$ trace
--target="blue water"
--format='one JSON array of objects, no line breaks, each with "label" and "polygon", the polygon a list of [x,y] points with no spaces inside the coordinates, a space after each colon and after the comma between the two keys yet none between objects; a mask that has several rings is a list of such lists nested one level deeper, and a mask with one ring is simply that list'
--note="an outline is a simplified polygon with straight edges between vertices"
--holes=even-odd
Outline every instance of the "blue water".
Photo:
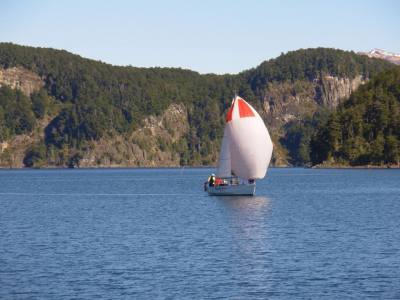
[{"label": "blue water", "polygon": [[208,197],[202,190],[202,183],[211,171],[206,169],[112,169],[108,170],[0,170],[0,299],[216,299],[220,298],[239,299],[277,298],[288,299],[400,298],[400,170],[340,170],[272,169],[265,180],[258,182],[256,197]]}]

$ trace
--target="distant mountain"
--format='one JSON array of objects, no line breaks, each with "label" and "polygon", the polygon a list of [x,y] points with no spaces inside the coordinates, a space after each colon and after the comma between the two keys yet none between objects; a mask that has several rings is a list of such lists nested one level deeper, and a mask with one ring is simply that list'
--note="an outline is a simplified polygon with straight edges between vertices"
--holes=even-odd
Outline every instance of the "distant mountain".
[{"label": "distant mountain", "polygon": [[400,65],[400,54],[397,54],[393,53],[380,49],[374,49],[368,52],[358,52],[358,54],[362,55],[366,55],[369,57],[373,58],[377,58],[385,60],[395,64]]},{"label": "distant mountain", "polygon": [[272,162],[276,165],[303,165],[309,163],[309,142],[318,122],[348,98],[351,93],[381,71],[393,68],[393,64],[386,61],[336,49],[321,48],[292,51],[265,62],[253,69],[234,75],[200,74],[196,72],[174,68],[140,68],[115,66],[84,58],[62,50],[28,47],[0,42],[0,167],[83,166],[87,167],[106,166],[147,166],[214,165],[218,159],[220,143],[223,134],[224,118],[235,91],[251,103],[258,110],[268,126],[275,146]]}]

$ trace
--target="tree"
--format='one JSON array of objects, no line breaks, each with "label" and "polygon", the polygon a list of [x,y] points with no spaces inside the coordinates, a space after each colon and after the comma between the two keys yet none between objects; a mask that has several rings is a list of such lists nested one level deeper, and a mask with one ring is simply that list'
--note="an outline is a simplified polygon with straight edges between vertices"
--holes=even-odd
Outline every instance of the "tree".
[{"label": "tree", "polygon": [[397,137],[393,135],[389,135],[388,137],[387,135],[385,142],[384,151],[385,163],[393,163],[399,165],[400,155],[400,144],[398,139]]},{"label": "tree", "polygon": [[23,164],[27,167],[31,168],[32,167],[39,167],[45,164],[46,154],[46,149],[44,145],[35,145],[37,146],[33,146],[27,151],[23,160]]},{"label": "tree", "polygon": [[39,92],[35,93],[31,96],[32,102],[32,109],[34,113],[37,118],[43,118],[46,114],[48,110],[50,103],[50,99],[46,91],[42,89]]}]

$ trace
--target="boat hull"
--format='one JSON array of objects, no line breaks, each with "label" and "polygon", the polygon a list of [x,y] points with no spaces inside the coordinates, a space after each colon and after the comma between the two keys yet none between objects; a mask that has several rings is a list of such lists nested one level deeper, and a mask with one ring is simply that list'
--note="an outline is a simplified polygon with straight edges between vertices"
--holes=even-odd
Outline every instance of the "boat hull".
[{"label": "boat hull", "polygon": [[209,195],[218,196],[223,196],[242,195],[253,196],[255,193],[256,185],[254,184],[240,184],[236,185],[230,185],[208,186],[206,188]]}]

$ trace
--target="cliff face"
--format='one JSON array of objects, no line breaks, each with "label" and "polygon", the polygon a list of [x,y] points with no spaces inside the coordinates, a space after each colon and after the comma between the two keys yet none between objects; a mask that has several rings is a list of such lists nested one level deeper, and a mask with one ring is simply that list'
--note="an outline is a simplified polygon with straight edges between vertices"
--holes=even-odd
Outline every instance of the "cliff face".
[{"label": "cliff face", "polygon": [[311,81],[279,82],[273,82],[267,84],[261,97],[263,106],[263,110],[262,114],[272,136],[274,147],[272,162],[275,166],[285,166],[289,165],[288,160],[289,159],[288,152],[280,143],[285,134],[285,125],[292,121],[301,120],[307,116],[311,116],[316,112],[318,108],[323,107],[333,111],[339,104],[348,99],[352,92],[367,81],[361,75],[354,78],[341,78],[328,75],[324,75]]},{"label": "cliff face", "polygon": [[315,98],[317,102],[327,108],[334,109],[344,100],[348,99],[351,93],[357,89],[360,85],[366,82],[361,75],[357,76],[353,79],[347,78],[340,78],[328,75],[326,75],[319,79],[318,85],[315,86]]},{"label": "cliff face", "polygon": [[22,67],[14,67],[5,69],[0,67],[0,87],[4,85],[8,86],[14,89],[20,89],[24,94],[28,96],[37,91],[41,89],[44,85],[44,83],[39,76],[35,73]]},{"label": "cliff face", "polygon": [[33,138],[28,135],[18,135],[6,142],[0,143],[0,168],[20,168],[24,167],[23,162],[24,156],[25,158],[25,153],[29,147],[29,146],[33,144]]},{"label": "cliff face", "polygon": [[168,108],[161,116],[150,116],[142,121],[142,126],[127,136],[122,136],[118,134],[102,138],[98,141],[91,142],[89,148],[83,155],[83,159],[80,160],[79,165],[83,167],[102,166],[106,167],[119,166],[138,166],[142,167],[159,166],[180,166],[180,156],[173,150],[174,146],[178,144],[180,139],[188,132],[189,128],[186,109],[183,105],[172,104]]},{"label": "cliff face", "polygon": [[7,141],[0,143],[0,168],[20,168],[24,167],[23,160],[28,150],[31,147],[40,143],[44,141],[44,129],[48,124],[51,120],[51,117],[47,117],[38,121],[35,130],[28,134],[23,134],[17,135]]},{"label": "cliff face", "polygon": [[[142,126],[138,129],[125,136],[115,133],[102,138],[97,141],[91,141],[84,151],[78,152],[81,156],[79,163],[72,165],[82,167],[153,167],[157,166],[172,167],[178,167],[180,164],[180,158],[175,148],[180,147],[181,138],[188,133],[189,127],[186,108],[182,105],[173,104],[160,116],[150,116],[142,121]],[[7,168],[19,168],[24,167],[23,160],[27,151],[33,146],[39,144],[44,138],[44,130],[52,118],[48,118],[38,123],[36,130],[29,135],[18,135],[6,142],[0,143],[0,167]],[[66,161],[50,161],[44,165],[49,167],[66,166],[70,162]],[[70,157],[75,154],[74,149],[65,149],[65,157]]]},{"label": "cliff face", "polygon": [[328,75],[324,75],[319,78],[317,78],[312,81],[278,82],[268,83],[264,90],[262,97],[265,119],[273,131],[279,131],[284,125],[290,121],[303,118],[306,115],[312,115],[317,109],[320,106],[333,110],[342,102],[350,96],[350,94],[366,81],[360,76],[353,78],[340,78]]}]

